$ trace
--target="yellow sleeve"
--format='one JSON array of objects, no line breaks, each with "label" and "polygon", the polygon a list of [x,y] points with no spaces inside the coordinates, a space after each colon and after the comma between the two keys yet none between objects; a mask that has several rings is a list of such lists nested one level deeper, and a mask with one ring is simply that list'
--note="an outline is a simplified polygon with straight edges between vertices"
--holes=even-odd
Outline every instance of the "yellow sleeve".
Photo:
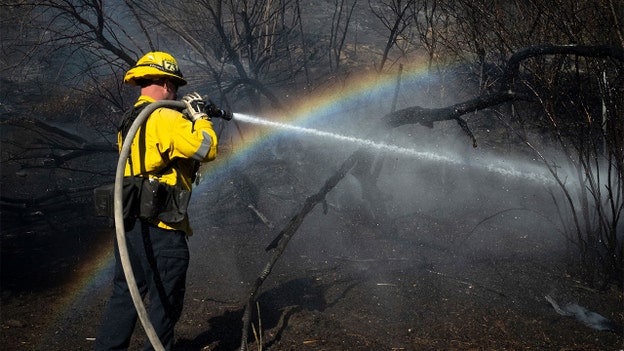
[{"label": "yellow sleeve", "polygon": [[199,119],[193,123],[183,118],[182,119],[180,128],[176,128],[177,133],[173,138],[174,145],[172,158],[179,157],[189,158],[201,162],[207,162],[215,159],[217,152],[217,137],[214,131],[212,122],[204,119]]},{"label": "yellow sleeve", "polygon": [[193,123],[185,118],[179,111],[163,108],[155,111],[148,120],[148,124],[152,123],[154,138],[158,143],[157,147],[160,154],[167,154],[170,161],[177,158],[190,159],[201,162],[207,162],[215,159],[217,151],[217,136],[213,129],[212,122],[208,120],[201,119]]}]

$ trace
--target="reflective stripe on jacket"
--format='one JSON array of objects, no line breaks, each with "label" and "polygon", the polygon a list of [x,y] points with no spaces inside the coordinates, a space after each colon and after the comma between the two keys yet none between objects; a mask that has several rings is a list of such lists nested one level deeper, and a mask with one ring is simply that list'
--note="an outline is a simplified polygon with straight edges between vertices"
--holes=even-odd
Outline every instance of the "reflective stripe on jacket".
[{"label": "reflective stripe on jacket", "polygon": [[[202,119],[192,122],[185,118],[181,112],[167,108],[159,108],[152,112],[143,126],[139,128],[134,138],[130,152],[130,158],[126,165],[124,176],[140,176],[158,179],[161,182],[174,186],[179,184],[183,189],[191,190],[194,174],[197,170],[195,162],[207,162],[215,159],[217,150],[217,138],[212,126],[212,121]],[[184,221],[176,224],[167,224],[161,221],[157,225],[162,228],[167,229],[183,230],[189,237],[192,233],[187,216]],[[140,96],[135,106],[148,102],[156,102],[147,96]],[[120,151],[122,146],[122,139],[119,133],[118,138]]]}]

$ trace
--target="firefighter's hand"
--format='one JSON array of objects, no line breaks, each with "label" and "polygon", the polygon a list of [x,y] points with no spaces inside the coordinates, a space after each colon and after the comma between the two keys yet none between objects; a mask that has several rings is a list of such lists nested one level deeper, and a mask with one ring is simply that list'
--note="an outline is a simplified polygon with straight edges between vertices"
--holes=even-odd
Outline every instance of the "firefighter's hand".
[{"label": "firefighter's hand", "polygon": [[185,115],[192,121],[194,122],[199,119],[209,119],[208,115],[204,112],[204,108],[206,103],[199,94],[195,92],[195,93],[185,95],[182,100],[186,106],[186,111]]}]

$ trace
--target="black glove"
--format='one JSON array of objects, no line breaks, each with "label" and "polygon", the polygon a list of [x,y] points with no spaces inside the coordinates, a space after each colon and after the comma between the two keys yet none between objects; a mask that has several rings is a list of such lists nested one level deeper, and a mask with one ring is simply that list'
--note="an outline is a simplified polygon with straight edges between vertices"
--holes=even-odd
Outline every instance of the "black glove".
[{"label": "black glove", "polygon": [[194,92],[195,93],[185,95],[182,100],[186,106],[186,115],[190,120],[194,122],[197,120],[202,118],[207,119],[209,118],[204,110],[206,103],[198,93]]}]

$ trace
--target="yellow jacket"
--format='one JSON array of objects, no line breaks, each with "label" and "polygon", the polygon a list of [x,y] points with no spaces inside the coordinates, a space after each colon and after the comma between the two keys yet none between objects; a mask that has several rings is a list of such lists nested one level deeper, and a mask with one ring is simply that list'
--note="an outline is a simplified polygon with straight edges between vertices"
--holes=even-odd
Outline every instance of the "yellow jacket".
[{"label": "yellow jacket", "polygon": [[[184,190],[192,190],[192,178],[197,170],[195,162],[207,162],[215,159],[217,151],[217,137],[213,129],[211,121],[203,119],[192,122],[185,118],[181,112],[167,108],[158,108],[148,118],[144,126],[139,128],[131,146],[129,161],[126,165],[124,176],[139,176],[156,179],[161,182],[174,186],[180,184]],[[181,230],[189,236],[193,234],[189,224],[188,215],[181,223],[167,224],[161,221],[157,223],[160,228]],[[156,101],[146,96],[140,96],[135,106]],[[122,145],[122,135],[118,133],[119,148],[120,152]]]}]

